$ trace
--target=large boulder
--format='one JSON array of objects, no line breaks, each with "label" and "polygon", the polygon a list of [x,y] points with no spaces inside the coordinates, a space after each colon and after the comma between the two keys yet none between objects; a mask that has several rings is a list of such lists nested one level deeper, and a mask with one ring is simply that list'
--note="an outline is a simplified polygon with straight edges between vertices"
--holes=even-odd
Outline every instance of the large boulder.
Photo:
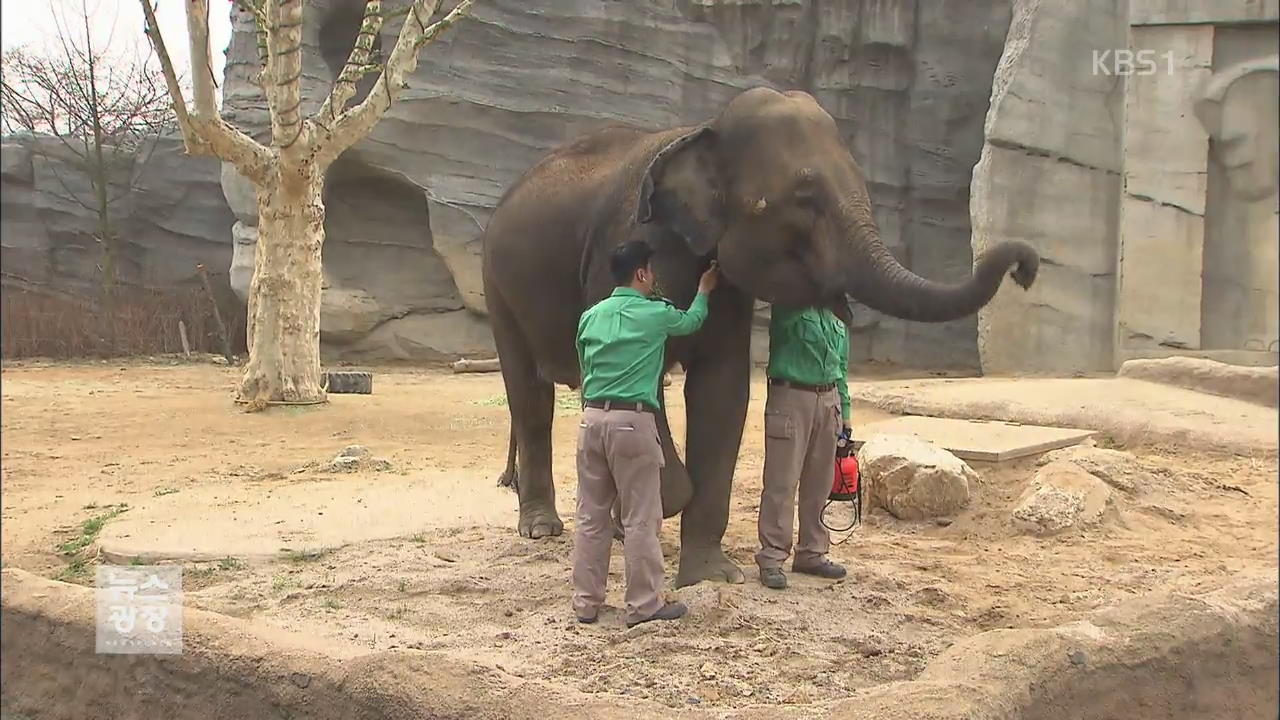
[{"label": "large boulder", "polygon": [[871,504],[882,508],[899,519],[918,520],[955,514],[967,506],[970,498],[970,484],[980,481],[978,475],[968,464],[948,451],[915,436],[886,434],[871,437],[858,451],[858,462]]},{"label": "large boulder", "polygon": [[1032,534],[1045,536],[1057,534],[1074,527],[1087,527],[1099,521],[1111,502],[1111,488],[1101,480],[1074,463],[1066,461],[1055,461],[1046,465],[1037,472],[1030,485],[1016,502],[1012,512],[1012,520],[1017,527]]}]

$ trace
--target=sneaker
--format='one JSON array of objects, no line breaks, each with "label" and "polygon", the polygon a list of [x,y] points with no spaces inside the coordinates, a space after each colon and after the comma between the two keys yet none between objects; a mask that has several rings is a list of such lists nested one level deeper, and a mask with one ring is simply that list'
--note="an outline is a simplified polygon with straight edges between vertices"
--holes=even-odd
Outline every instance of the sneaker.
[{"label": "sneaker", "polygon": [[760,568],[760,580],[761,584],[770,589],[783,589],[787,587],[787,578],[782,568],[772,567],[770,568]]},{"label": "sneaker", "polygon": [[682,602],[667,602],[653,614],[646,618],[632,622],[627,623],[627,627],[630,628],[643,623],[656,620],[675,620],[680,618],[687,614],[687,608]]},{"label": "sneaker", "polygon": [[800,565],[793,563],[792,570],[796,572],[815,576],[827,579],[840,579],[845,577],[847,573],[846,569],[842,566],[832,562],[828,558],[823,558],[817,562],[804,565]]}]

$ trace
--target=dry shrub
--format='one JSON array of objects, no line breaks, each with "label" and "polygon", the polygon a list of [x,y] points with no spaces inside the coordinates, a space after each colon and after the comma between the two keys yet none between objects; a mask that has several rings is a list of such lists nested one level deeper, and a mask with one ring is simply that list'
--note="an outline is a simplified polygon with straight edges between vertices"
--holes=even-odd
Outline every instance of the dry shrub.
[{"label": "dry shrub", "polygon": [[[6,288],[0,295],[0,355],[7,359],[38,357],[64,359],[90,357],[119,357],[183,352],[177,322],[184,321],[192,352],[222,353],[211,301],[201,288],[158,289],[117,288],[109,303],[48,294],[17,288]],[[227,324],[233,352],[244,352],[244,319],[242,313],[229,313],[224,307],[222,316]]]}]

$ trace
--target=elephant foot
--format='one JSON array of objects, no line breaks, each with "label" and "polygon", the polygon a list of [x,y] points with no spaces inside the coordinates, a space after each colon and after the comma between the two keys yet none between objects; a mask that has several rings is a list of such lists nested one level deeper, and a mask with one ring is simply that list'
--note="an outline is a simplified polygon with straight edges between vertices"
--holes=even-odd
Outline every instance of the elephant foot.
[{"label": "elephant foot", "polygon": [[518,526],[518,530],[521,537],[536,539],[562,535],[564,528],[563,524],[554,507],[532,505],[521,508]]},{"label": "elephant foot", "polygon": [[728,558],[719,546],[707,548],[682,548],[679,569],[675,583],[676,588],[693,585],[706,580],[721,581],[733,584],[742,584],[745,580],[744,572],[733,561]]}]

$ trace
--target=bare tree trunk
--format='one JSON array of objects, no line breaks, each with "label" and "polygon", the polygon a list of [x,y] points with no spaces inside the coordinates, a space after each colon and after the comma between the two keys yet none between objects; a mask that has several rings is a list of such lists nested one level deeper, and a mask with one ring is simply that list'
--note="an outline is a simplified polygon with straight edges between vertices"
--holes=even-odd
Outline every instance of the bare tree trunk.
[{"label": "bare tree trunk", "polygon": [[255,267],[249,294],[248,323],[249,360],[240,386],[240,399],[258,407],[270,402],[322,403],[327,397],[321,385],[321,367],[319,354],[320,304],[322,277],[321,252],[324,237],[323,174],[316,172],[304,175],[284,169],[272,187],[259,191],[259,235]]},{"label": "bare tree trunk", "polygon": [[[252,13],[258,28],[261,70],[258,76],[268,107],[271,124],[270,149],[229,124],[219,116],[210,59],[207,0],[189,0],[186,4],[195,111],[189,114],[175,72],[158,29],[151,0],[139,0],[147,21],[146,32],[158,55],[188,152],[212,154],[232,164],[257,187],[259,208],[258,243],[248,305],[248,359],[238,397],[255,411],[275,402],[298,403],[324,402],[327,396],[321,384],[319,348],[324,207],[322,198],[325,171],[342,153],[368,134],[407,86],[422,47],[466,14],[473,0],[461,0],[445,17],[428,25],[442,0],[414,0],[398,14],[405,18],[395,45],[383,64],[371,51],[386,18],[381,0],[365,0],[358,35],[331,92],[315,115],[306,118],[300,111],[304,0],[238,0],[239,9]],[[348,107],[361,78],[377,73],[372,90],[355,107]]]}]

